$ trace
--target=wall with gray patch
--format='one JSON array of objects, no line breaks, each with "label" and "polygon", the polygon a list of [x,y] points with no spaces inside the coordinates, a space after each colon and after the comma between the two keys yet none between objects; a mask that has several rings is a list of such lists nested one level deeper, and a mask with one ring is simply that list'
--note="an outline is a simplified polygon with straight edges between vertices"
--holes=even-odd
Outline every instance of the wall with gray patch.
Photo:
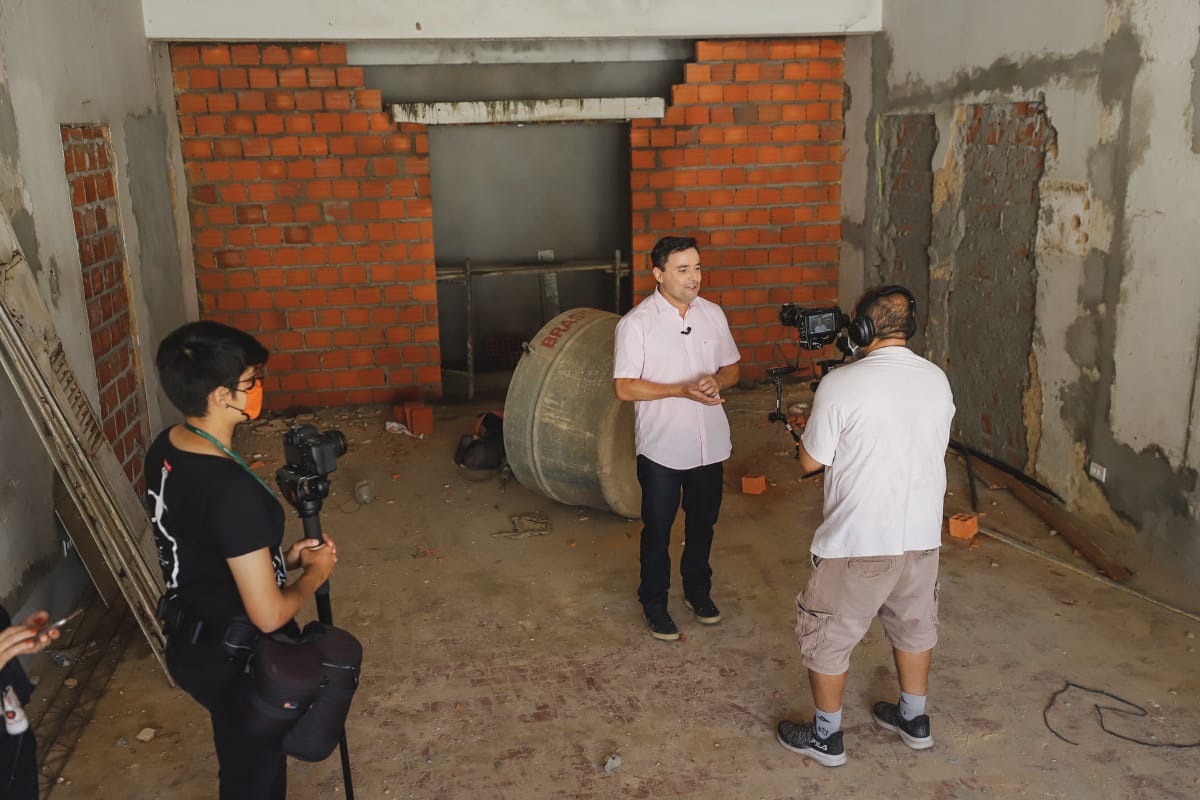
[{"label": "wall with gray patch", "polygon": [[[939,136],[930,166],[934,179],[931,214],[929,354],[954,372],[954,337],[973,336],[980,360],[1000,359],[1007,376],[986,386],[981,374],[959,385],[959,411],[975,420],[991,408],[1024,429],[1024,440],[1005,454],[1084,510],[1120,516],[1141,547],[1200,583],[1200,272],[1192,262],[1200,248],[1200,195],[1200,6],[1187,0],[1049,6],[1032,0],[987,4],[909,0],[884,5],[884,33],[861,40],[857,51],[870,68],[847,68],[850,96],[863,122],[847,132],[847,171],[854,156],[858,179],[845,181],[848,261],[861,257],[866,281],[889,280],[899,267],[887,221],[893,201],[886,133],[897,115],[933,115]],[[961,157],[962,133],[955,116],[973,105],[992,115],[1025,103],[1042,105],[1044,164],[1023,164],[1019,181],[986,158]],[[970,274],[972,262],[997,284],[963,295],[952,288]],[[994,249],[996,237],[1004,249],[1025,238],[1034,244],[1028,268],[1002,277],[1021,258],[1017,251]],[[992,199],[997,214],[982,220],[955,198]],[[1103,484],[1088,475],[1092,462],[1105,468]],[[986,314],[987,324],[963,322]],[[1027,382],[1017,396],[1013,381]]]},{"label": "wall with gray patch", "polygon": [[[60,134],[60,124],[106,125],[115,159],[116,192],[132,293],[135,345],[145,372],[147,417],[156,432],[169,412],[153,373],[153,346],[170,329],[195,316],[194,281],[190,272],[190,246],[181,250],[178,208],[183,208],[174,187],[183,183],[178,171],[175,117],[168,72],[165,95],[154,75],[165,61],[146,41],[139,0],[73,2],[69,0],[0,0],[0,205],[12,220],[20,247],[35,275],[80,385],[98,409],[97,380],[81,281],[81,267]],[[75,557],[63,557],[62,534],[53,516],[54,469],[6,377],[0,373],[0,510],[0,597],[12,611],[35,605],[61,606],[71,601],[86,579]]]}]

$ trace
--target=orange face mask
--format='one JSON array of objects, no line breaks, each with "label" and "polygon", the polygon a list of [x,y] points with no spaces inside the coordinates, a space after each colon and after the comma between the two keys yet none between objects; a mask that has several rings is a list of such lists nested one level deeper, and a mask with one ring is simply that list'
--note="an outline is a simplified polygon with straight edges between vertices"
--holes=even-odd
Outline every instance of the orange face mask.
[{"label": "orange face mask", "polygon": [[250,389],[245,392],[247,398],[245,407],[239,411],[249,420],[256,420],[260,415],[262,410],[264,397],[264,392],[262,380],[258,379]]}]

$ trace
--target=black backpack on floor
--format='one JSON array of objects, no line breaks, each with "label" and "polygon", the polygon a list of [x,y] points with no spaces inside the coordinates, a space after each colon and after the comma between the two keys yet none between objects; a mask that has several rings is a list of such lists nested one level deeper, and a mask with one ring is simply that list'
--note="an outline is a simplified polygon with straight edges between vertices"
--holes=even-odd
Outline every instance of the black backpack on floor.
[{"label": "black backpack on floor", "polygon": [[503,434],[503,412],[488,411],[481,415],[477,421],[474,433],[465,435],[459,440],[454,459],[456,464],[471,470],[490,470],[499,468],[505,462],[505,454]]}]

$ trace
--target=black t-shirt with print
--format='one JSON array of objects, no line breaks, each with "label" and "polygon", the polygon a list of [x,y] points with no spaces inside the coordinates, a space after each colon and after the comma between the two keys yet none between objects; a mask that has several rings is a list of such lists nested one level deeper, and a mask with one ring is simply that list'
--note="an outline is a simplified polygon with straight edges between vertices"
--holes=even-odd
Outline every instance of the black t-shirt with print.
[{"label": "black t-shirt with print", "polygon": [[159,435],[148,451],[145,464],[148,504],[167,593],[176,595],[187,610],[214,625],[223,626],[246,611],[226,560],[264,548],[270,550],[277,584],[282,588],[287,580],[281,547],[285,514],[278,500],[253,475],[232,459],[183,451],[169,443],[170,428]]}]

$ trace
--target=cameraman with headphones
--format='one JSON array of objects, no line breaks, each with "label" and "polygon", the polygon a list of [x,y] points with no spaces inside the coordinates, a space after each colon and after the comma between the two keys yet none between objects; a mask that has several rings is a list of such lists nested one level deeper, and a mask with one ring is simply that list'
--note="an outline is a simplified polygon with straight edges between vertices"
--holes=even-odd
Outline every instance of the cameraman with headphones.
[{"label": "cameraman with headphones", "polygon": [[901,691],[899,702],[876,702],[872,714],[877,725],[896,733],[907,746],[920,751],[934,745],[925,705],[932,650],[937,641],[938,563],[946,473],[944,458],[955,408],[949,383],[942,369],[912,352],[906,344],[916,332],[916,301],[906,288],[892,285],[868,290],[857,303],[848,331],[849,340],[860,349],[858,361],[828,373],[819,383],[800,449],[801,464],[807,473],[826,467],[823,523],[815,531],[811,547],[813,570],[806,588],[798,597],[796,630],[816,709],[813,724],[780,721],[776,737],[784,747],[830,767],[846,763],[841,729],[842,705],[851,652],[877,615],[892,646]]},{"label": "cameraman with headphones", "polygon": [[[257,632],[300,631],[293,618],[330,575],[337,558],[333,540],[302,539],[283,550],[284,512],[273,492],[232,449],[233,430],[239,423],[257,418],[263,401],[263,370],[269,353],[255,338],[239,330],[210,320],[186,324],[165,337],[158,348],[156,363],[163,391],[186,420],[160,433],[146,456],[147,499],[167,591],[160,610],[167,634],[166,663],[174,681],[210,712],[218,761],[221,800],[282,800],[286,795],[286,761],[280,739],[250,734],[231,707],[231,689],[245,662],[225,645],[237,642],[247,653]],[[298,578],[287,584],[287,570],[302,570]]]}]

